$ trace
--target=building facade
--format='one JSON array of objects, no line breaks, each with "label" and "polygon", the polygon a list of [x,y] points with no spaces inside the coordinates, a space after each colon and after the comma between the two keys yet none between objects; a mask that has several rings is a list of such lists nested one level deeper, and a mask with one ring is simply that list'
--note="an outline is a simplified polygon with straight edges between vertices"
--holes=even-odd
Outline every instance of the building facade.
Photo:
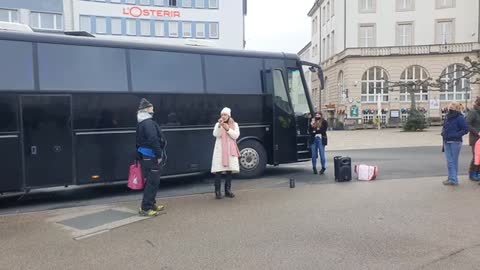
[{"label": "building facade", "polygon": [[62,32],[64,29],[64,11],[63,0],[44,0],[40,1],[36,0],[2,0],[0,3],[0,21],[26,24],[36,31],[53,31]]},{"label": "building facade", "polygon": [[[480,95],[479,85],[471,85],[467,79],[459,80],[457,84],[447,83],[462,76],[462,68],[465,64],[464,58],[467,56],[476,59],[480,51],[479,0],[351,0],[318,0],[308,14],[312,19],[312,46],[318,45],[316,52],[312,52],[312,59],[317,59],[325,69],[326,86],[316,101],[319,107],[326,112],[331,122],[360,123],[371,123],[380,114],[382,122],[396,125],[406,120],[410,106],[410,97],[405,88],[386,88],[394,82],[407,82],[429,79],[441,79],[445,84],[440,88],[424,87],[415,93],[418,108],[428,117],[434,120],[440,120],[447,104],[455,100],[469,106],[473,98]],[[312,89],[316,89],[319,83],[312,78]]]},{"label": "building facade", "polygon": [[247,10],[247,0],[89,0],[1,0],[0,5],[0,21],[18,22],[29,25],[36,31],[43,30],[63,32],[64,31],[85,31],[95,35],[110,38],[136,40],[144,42],[157,42],[178,45],[190,44],[235,49],[243,49],[245,44],[245,25],[244,20]]}]

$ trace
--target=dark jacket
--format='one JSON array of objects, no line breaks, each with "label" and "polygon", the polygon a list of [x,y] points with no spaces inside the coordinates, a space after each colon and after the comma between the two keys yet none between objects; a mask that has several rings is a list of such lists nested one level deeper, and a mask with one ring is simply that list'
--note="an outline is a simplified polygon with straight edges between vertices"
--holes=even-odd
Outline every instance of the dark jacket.
[{"label": "dark jacket", "polygon": [[469,129],[470,134],[469,135],[469,144],[473,147],[479,138],[478,132],[479,133],[480,131],[480,109],[478,106],[474,106],[474,109],[468,112],[466,119]]},{"label": "dark jacket", "polygon": [[164,157],[165,153],[166,140],[159,125],[151,118],[143,121],[137,124],[136,135],[136,143],[137,149],[140,147],[151,149],[154,153],[157,158]]},{"label": "dark jacket", "polygon": [[447,114],[444,126],[442,132],[443,141],[448,142],[452,141],[455,142],[463,142],[462,137],[468,133],[468,126],[464,117],[461,113],[457,112]]},{"label": "dark jacket", "polygon": [[324,119],[322,119],[322,125],[320,129],[318,129],[318,130],[312,127],[311,123],[309,123],[309,129],[310,139],[310,143],[312,143],[315,141],[315,137],[317,134],[321,134],[322,136],[322,138],[327,138],[327,136],[328,122]]}]

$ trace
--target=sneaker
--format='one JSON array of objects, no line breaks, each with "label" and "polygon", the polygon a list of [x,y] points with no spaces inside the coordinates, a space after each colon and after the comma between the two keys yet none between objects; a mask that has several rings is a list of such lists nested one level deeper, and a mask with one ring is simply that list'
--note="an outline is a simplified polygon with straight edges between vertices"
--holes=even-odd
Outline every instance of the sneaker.
[{"label": "sneaker", "polygon": [[161,205],[161,204],[159,205],[154,205],[154,210],[158,212],[165,210],[166,206],[165,208],[165,205]]},{"label": "sneaker", "polygon": [[159,214],[159,212],[154,210],[147,210],[149,211],[140,210],[139,213],[140,216],[144,216],[151,217],[158,216]]},{"label": "sneaker", "polygon": [[454,183],[449,180],[445,180],[444,182],[443,180],[443,185],[457,186],[458,184],[459,183]]}]

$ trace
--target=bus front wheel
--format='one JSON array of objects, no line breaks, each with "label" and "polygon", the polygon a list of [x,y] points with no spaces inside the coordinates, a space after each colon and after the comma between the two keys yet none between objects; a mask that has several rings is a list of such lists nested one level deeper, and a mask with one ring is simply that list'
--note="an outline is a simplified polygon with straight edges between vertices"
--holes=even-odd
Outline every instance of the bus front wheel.
[{"label": "bus front wheel", "polygon": [[242,178],[253,178],[261,176],[264,172],[266,167],[267,159],[267,155],[265,150],[263,146],[260,142],[253,140],[246,140],[248,141],[241,142],[239,146],[240,154],[239,162],[240,164],[240,172],[239,176]]}]

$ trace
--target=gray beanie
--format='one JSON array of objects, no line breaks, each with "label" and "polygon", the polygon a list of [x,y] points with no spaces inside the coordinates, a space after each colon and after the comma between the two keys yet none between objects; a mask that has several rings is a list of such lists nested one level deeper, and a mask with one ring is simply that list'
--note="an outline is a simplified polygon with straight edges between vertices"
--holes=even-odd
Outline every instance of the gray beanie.
[{"label": "gray beanie", "polygon": [[150,107],[153,107],[153,103],[152,105],[147,99],[143,98],[142,98],[139,105],[138,110],[142,110]]}]

